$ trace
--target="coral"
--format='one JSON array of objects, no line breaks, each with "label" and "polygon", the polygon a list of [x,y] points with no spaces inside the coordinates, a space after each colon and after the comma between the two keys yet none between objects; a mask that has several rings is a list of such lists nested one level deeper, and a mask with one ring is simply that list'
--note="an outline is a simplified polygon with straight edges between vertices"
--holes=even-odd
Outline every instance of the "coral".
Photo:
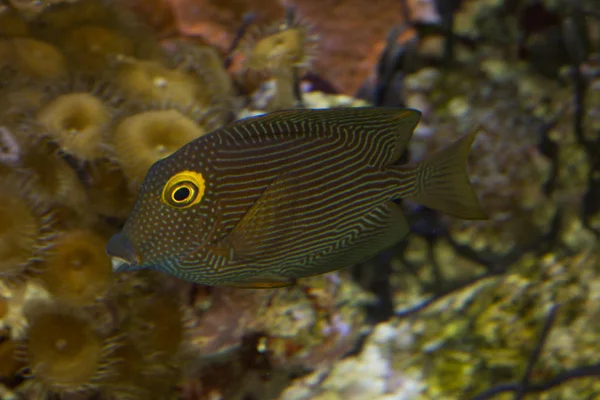
[{"label": "coral", "polygon": [[183,338],[183,313],[178,299],[163,291],[155,286],[150,286],[152,290],[132,296],[129,300],[129,320],[126,329],[131,337],[146,356],[151,358],[156,362],[163,365],[172,361],[179,351]]},{"label": "coral", "polygon": [[176,109],[155,109],[134,114],[125,118],[119,122],[112,134],[112,140],[117,158],[123,167],[124,173],[133,185],[139,185],[151,165],[157,161],[171,154],[188,142],[206,133],[203,128],[192,119]]},{"label": "coral", "polygon": [[[158,50],[152,30],[142,21],[128,9],[118,2],[111,0],[79,0],[72,2],[64,2],[50,5],[36,14],[31,23],[32,33],[36,36],[60,45],[64,45],[69,53],[74,49],[77,54],[70,53],[76,56],[85,58],[90,55],[89,62],[94,54],[122,54],[118,50],[130,48],[135,56],[144,58],[154,56]],[[80,40],[74,41],[74,34],[78,31],[85,34]],[[95,27],[90,31],[89,27]]]},{"label": "coral", "polygon": [[244,58],[244,66],[247,70],[266,73],[273,77],[275,86],[275,93],[269,106],[270,110],[293,108],[297,106],[296,91],[296,82],[301,73],[309,67],[314,56],[317,39],[316,35],[312,34],[309,27],[299,21],[296,16],[291,16],[281,23],[263,30],[255,29],[254,32],[249,32],[239,46]]},{"label": "coral", "polygon": [[29,128],[32,135],[40,137],[49,137],[60,147],[61,151],[70,155],[81,161],[91,161],[106,156],[106,149],[103,144],[107,141],[107,131],[114,113],[113,106],[118,98],[111,89],[93,79],[81,78],[70,79],[66,82],[52,87],[49,95],[44,98],[40,107],[35,112],[34,120]]},{"label": "coral", "polygon": [[15,10],[6,6],[0,6],[0,37],[19,37],[26,36],[29,32],[29,28],[26,21],[21,14],[20,14]]},{"label": "coral", "polygon": [[126,58],[119,62],[116,81],[119,88],[127,95],[140,100],[151,102],[156,102],[169,101],[187,107],[194,105],[198,100],[198,95],[200,91],[200,84],[191,74],[175,69],[170,69],[155,61],[143,61]]},{"label": "coral", "polygon": [[383,323],[376,326],[363,346],[360,354],[340,361],[331,366],[319,368],[314,372],[296,381],[281,394],[280,400],[329,399],[363,399],[367,398],[378,399],[416,399],[426,386],[417,373],[405,373],[402,369],[393,367],[392,362],[393,354],[411,344],[411,333],[393,323]]},{"label": "coral", "polygon": [[160,280],[153,274],[141,273],[125,277],[112,286],[107,298],[118,328],[120,343],[114,354],[116,372],[102,381],[103,390],[124,398],[144,398],[150,395],[159,398],[171,398],[180,375],[182,349],[185,326],[185,310],[180,297],[166,291],[181,290],[181,285],[177,284],[173,287]]},{"label": "coral", "polygon": [[95,25],[85,25],[74,28],[66,33],[63,38],[61,47],[69,57],[74,66],[79,69],[91,71],[101,71],[107,67],[111,61],[124,56],[134,56],[134,42],[123,34],[116,32],[104,27]]},{"label": "coral", "polygon": [[24,306],[31,302],[48,300],[50,296],[45,289],[34,280],[28,280],[24,282],[12,283],[9,286],[1,282],[0,289],[4,309],[4,314],[0,320],[0,328],[4,334],[6,332],[6,337],[16,341],[21,341],[25,336],[26,329],[28,324],[24,312]]},{"label": "coral", "polygon": [[91,320],[78,312],[55,304],[48,304],[34,303],[29,305],[28,315],[29,323],[26,346],[27,358],[27,363],[36,379],[50,390],[58,392],[77,392],[89,390],[99,378],[110,373],[110,356],[115,345],[113,339],[105,338],[95,329]]},{"label": "coral", "polygon": [[52,219],[47,208],[39,202],[31,188],[31,183],[19,178],[14,174],[2,176],[0,184],[3,190],[0,196],[0,279],[7,282],[17,279],[24,279],[27,275],[36,270],[36,265],[41,257],[51,245],[52,233]]},{"label": "coral", "polygon": [[129,188],[129,184],[120,165],[115,161],[108,159],[100,159],[87,164],[84,168],[87,177],[85,191],[86,191],[88,204],[91,210],[96,214],[108,217],[123,219],[128,215],[133,205],[135,199],[135,195]]},{"label": "coral", "polygon": [[28,111],[38,108],[46,94],[42,86],[32,83],[30,79],[20,74],[8,67],[4,68],[0,67],[0,103],[1,107],[0,116],[3,126],[10,129],[13,136],[20,136],[20,126]]},{"label": "coral", "polygon": [[9,167],[16,167],[19,163],[22,151],[21,145],[10,131],[6,127],[1,127],[0,130],[0,163],[4,166],[6,171],[9,171]]},{"label": "coral", "polygon": [[48,43],[38,40],[30,38],[13,38],[0,40],[0,66],[7,65],[13,68],[19,72],[30,77],[40,79],[57,79],[64,78],[67,73],[67,63],[65,58],[61,52],[55,47]]},{"label": "coral", "polygon": [[271,71],[291,67],[307,68],[315,56],[317,38],[315,34],[310,32],[310,28],[298,20],[294,19],[290,21],[285,21],[263,29],[258,28],[248,34],[240,46],[244,56],[244,65],[246,69]]},{"label": "coral", "polygon": [[207,45],[200,45],[189,40],[182,40],[171,40],[165,43],[166,54],[168,59],[167,63],[177,69],[194,76],[199,85],[195,107],[201,108],[204,112],[203,125],[211,130],[230,122],[234,119],[234,113],[239,110],[241,101],[235,98],[237,92],[236,84],[227,70],[222,55],[215,47]]},{"label": "coral", "polygon": [[112,264],[105,252],[105,238],[91,231],[81,230],[73,230],[62,234],[55,240],[55,244],[44,261],[43,272],[41,277],[50,294],[60,301],[77,306],[83,306],[92,304],[104,295],[110,287],[112,279]]},{"label": "coral", "polygon": [[[124,337],[119,345],[115,350],[112,356],[114,360],[111,367],[114,373],[109,376],[99,379],[99,383],[102,387],[101,391],[109,396],[113,396],[119,399],[126,399],[169,398],[165,392],[172,388],[165,389],[164,380],[154,374],[148,373],[148,364],[144,357],[144,354],[130,337]],[[164,393],[165,397],[161,397]]]},{"label": "coral", "polygon": [[0,343],[0,379],[4,379],[9,378],[15,375],[21,368],[25,367],[25,364],[19,361],[16,356],[17,350],[17,345],[14,341],[10,339],[4,338]]},{"label": "coral", "polygon": [[[561,304],[562,311],[556,327],[551,331],[547,346],[537,367],[536,376],[540,379],[550,377],[563,368],[594,362],[587,349],[592,339],[586,332],[592,330],[597,309],[588,304],[594,296],[598,278],[598,259],[596,254],[586,251],[574,257],[566,257],[555,254],[547,254],[540,261],[530,256],[516,264],[506,276],[486,279],[456,292],[421,313],[419,319],[399,321],[403,329],[414,334],[411,343],[395,356],[399,367],[407,371],[419,372],[411,367],[411,363],[433,362],[433,368],[426,372],[424,378],[427,383],[426,393],[430,396],[455,396],[461,393],[474,394],[489,387],[488,379],[502,377],[506,380],[518,379],[536,342],[539,329],[550,307],[554,304]],[[576,278],[568,278],[568,271],[578,271]],[[450,370],[453,377],[444,378]]]},{"label": "coral", "polygon": [[110,120],[108,110],[102,102],[90,94],[86,93],[73,93],[63,95],[43,106],[37,117],[37,123],[59,142],[60,147],[66,151],[84,160],[92,160],[102,155],[98,148],[102,141],[100,128]]},{"label": "coral", "polygon": [[86,198],[83,184],[79,179],[76,172],[71,167],[65,159],[61,158],[57,152],[55,147],[43,140],[34,142],[24,141],[21,155],[19,160],[18,169],[30,178],[36,196],[45,204],[51,207],[55,215],[56,222],[61,226],[89,223],[94,217],[86,210]]},{"label": "coral", "polygon": [[37,13],[31,24],[34,31],[37,35],[47,37],[57,36],[73,27],[85,24],[98,24],[102,25],[114,23],[115,16],[107,6],[108,2],[104,0],[91,0],[75,1],[70,3],[58,0],[55,4],[52,4]]},{"label": "coral", "polygon": [[[321,38],[319,42],[319,56],[315,61],[315,70],[347,95],[355,93],[365,78],[370,74],[378,54],[377,45],[385,40],[387,32],[396,24],[403,22],[402,7],[396,0],[380,0],[376,2],[365,0],[347,0],[342,3],[311,1],[283,1],[248,0],[228,2],[213,0],[176,0],[171,2],[179,31],[185,35],[198,36],[211,43],[218,43],[224,49],[231,43],[244,18],[245,13],[255,11],[257,15],[257,23],[263,23],[282,18],[284,14],[284,7],[295,7],[300,15],[312,25]],[[413,9],[420,6],[423,1],[411,1]]]},{"label": "coral", "polygon": [[[304,279],[299,286],[272,291],[217,288],[197,293],[195,297],[195,312],[188,318],[183,358],[189,362],[187,374],[198,377],[189,384],[192,388],[195,382],[203,393],[218,393],[227,398],[242,398],[247,392],[270,398],[282,389],[289,379],[286,375],[328,364],[352,349],[364,323],[364,314],[361,307],[373,301],[370,297],[345,279],[338,279],[335,274]],[[226,383],[229,378],[212,372],[214,368],[225,368],[245,383],[238,387],[229,387]],[[266,373],[272,377],[263,391],[251,383],[255,373]]]}]

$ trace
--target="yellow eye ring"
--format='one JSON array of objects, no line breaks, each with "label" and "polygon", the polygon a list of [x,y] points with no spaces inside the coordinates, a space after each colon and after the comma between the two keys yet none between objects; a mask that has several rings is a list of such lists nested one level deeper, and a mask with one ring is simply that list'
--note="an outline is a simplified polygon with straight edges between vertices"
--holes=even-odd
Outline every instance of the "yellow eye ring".
[{"label": "yellow eye ring", "polygon": [[161,198],[164,203],[175,208],[186,208],[194,205],[200,202],[203,197],[205,190],[205,182],[202,174],[192,171],[182,171],[172,176],[165,185],[163,189]]}]

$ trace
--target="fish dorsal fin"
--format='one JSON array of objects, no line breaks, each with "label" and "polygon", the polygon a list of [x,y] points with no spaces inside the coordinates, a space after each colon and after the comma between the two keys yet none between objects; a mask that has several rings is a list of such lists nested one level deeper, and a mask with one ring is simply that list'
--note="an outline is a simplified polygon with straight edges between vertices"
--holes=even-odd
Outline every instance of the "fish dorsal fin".
[{"label": "fish dorsal fin", "polygon": [[[421,113],[417,110],[401,108],[381,107],[353,107],[351,108],[309,109],[281,110],[255,117],[251,117],[238,121],[222,130],[219,134],[228,142],[236,144],[257,144],[294,138],[304,138],[308,139],[329,137],[337,135],[350,135],[349,141],[361,142],[365,146],[378,146],[372,150],[381,153],[383,165],[389,165],[401,157],[414,130],[420,119]],[[363,142],[365,135],[369,135],[370,141]]]}]

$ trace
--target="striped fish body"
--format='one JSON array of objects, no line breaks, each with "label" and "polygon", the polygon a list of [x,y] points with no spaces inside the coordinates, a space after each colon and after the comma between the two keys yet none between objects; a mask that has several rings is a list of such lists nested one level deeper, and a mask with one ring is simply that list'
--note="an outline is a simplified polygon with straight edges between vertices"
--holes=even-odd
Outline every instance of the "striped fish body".
[{"label": "striped fish body", "polygon": [[[459,216],[478,218],[483,216],[464,172],[464,163],[473,137],[466,137],[444,152],[436,163],[425,162],[400,166],[395,164],[403,153],[421,114],[416,110],[382,108],[351,108],[345,109],[280,111],[259,117],[243,120],[191,142],[169,157],[156,163],[146,176],[133,211],[122,233],[109,243],[108,253],[127,261],[122,269],[154,268],[187,280],[204,284],[269,287],[289,285],[297,278],[331,271],[368,259],[402,239],[410,231],[401,210],[392,200],[409,197]],[[179,174],[183,177],[196,176],[203,186],[201,200],[190,206],[178,207],[174,198],[165,200],[164,191]],[[432,184],[447,194],[441,204],[437,192],[426,189]],[[448,182],[458,184],[448,189]]]}]

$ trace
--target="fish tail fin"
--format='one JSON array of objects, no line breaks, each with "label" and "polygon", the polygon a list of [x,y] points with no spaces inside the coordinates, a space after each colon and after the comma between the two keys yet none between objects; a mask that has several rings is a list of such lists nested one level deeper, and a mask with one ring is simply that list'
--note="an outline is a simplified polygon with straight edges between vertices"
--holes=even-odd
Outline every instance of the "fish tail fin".
[{"label": "fish tail fin", "polygon": [[423,161],[414,164],[415,178],[415,194],[408,197],[418,203],[446,214],[465,219],[487,219],[488,217],[481,206],[467,174],[467,159],[473,142],[480,129],[476,129],[471,133],[464,136],[445,148]]}]

